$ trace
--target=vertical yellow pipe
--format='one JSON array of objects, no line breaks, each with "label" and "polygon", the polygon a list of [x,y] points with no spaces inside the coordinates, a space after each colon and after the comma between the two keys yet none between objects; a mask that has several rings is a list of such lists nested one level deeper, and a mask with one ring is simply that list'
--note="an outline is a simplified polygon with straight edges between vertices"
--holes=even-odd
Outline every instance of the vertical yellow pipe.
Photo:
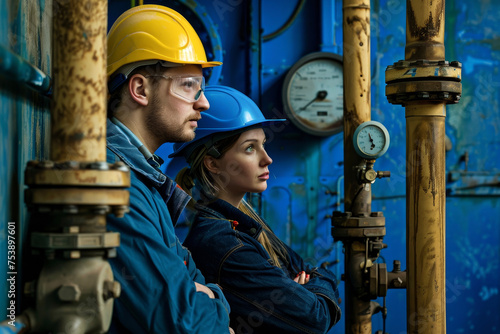
[{"label": "vertical yellow pipe", "polygon": [[370,0],[344,0],[343,5],[343,51],[344,85],[344,147],[345,211],[364,212],[370,213],[371,209],[362,204],[352,203],[361,185],[357,181],[356,171],[352,167],[362,164],[363,160],[354,152],[353,136],[356,129],[360,124],[371,119],[371,111],[370,104],[371,94],[370,83],[371,79],[370,66]]},{"label": "vertical yellow pipe", "polygon": [[[420,100],[410,102],[405,105],[406,115],[407,141],[407,266],[408,274],[407,295],[408,333],[442,334],[446,332],[445,273],[445,125],[446,110],[445,102]],[[407,61],[422,59],[434,61],[444,60],[444,0],[407,0],[407,33],[405,55]]]},{"label": "vertical yellow pipe", "polygon": [[[371,189],[369,184],[363,187],[358,181],[357,173],[354,167],[362,165],[364,161],[355,153],[353,145],[353,136],[356,129],[360,124],[371,119],[370,101],[371,97],[370,82],[371,78],[370,49],[370,0],[343,0],[343,55],[344,77],[344,164],[345,212],[352,212],[354,217],[369,216],[371,211]],[[372,334],[371,318],[372,314],[370,298],[359,299],[353,289],[351,282],[361,282],[361,271],[359,264],[365,260],[366,246],[364,242],[354,240],[345,243],[345,266],[346,280],[345,303],[346,333],[359,334]]]},{"label": "vertical yellow pipe", "polygon": [[416,333],[441,334],[446,333],[445,263],[445,110],[445,104],[406,105],[407,133],[407,277],[407,299],[408,333]]},{"label": "vertical yellow pipe", "polygon": [[444,14],[445,4],[445,0],[407,0],[407,16],[406,35],[405,60],[416,60],[420,59],[435,60],[445,60],[444,35],[444,30],[445,18]]},{"label": "vertical yellow pipe", "polygon": [[[120,285],[113,280],[113,274],[107,259],[114,256],[114,248],[119,247],[119,234],[106,231],[106,214],[110,211],[122,216],[128,205],[129,195],[126,188],[130,186],[128,170],[119,164],[109,166],[106,162],[106,64],[107,0],[53,0],[53,100],[51,108],[51,161],[42,163],[31,162],[26,170],[27,184],[32,187],[26,191],[26,201],[32,211],[31,222],[31,246],[43,255],[43,266],[36,280],[35,297],[37,307],[25,313],[31,332],[107,333],[111,322],[114,298],[119,297]],[[91,300],[91,318],[81,310],[88,308]],[[116,177],[121,178],[117,190]]]},{"label": "vertical yellow pipe", "polygon": [[69,1],[65,0],[54,0],[53,13],[53,93],[53,104],[51,110],[51,160],[56,162],[61,161],[68,161],[93,162],[106,160],[106,150],[105,146],[106,134],[106,57],[107,1],[103,0]]}]

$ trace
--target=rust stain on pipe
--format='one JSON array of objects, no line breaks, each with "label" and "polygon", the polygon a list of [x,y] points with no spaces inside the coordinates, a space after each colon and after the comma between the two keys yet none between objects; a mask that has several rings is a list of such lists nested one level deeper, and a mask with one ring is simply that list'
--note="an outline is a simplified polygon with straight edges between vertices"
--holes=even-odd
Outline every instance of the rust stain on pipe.
[{"label": "rust stain on pipe", "polygon": [[56,161],[105,161],[106,115],[106,40],[107,2],[98,0],[76,1],[54,0],[54,26],[53,30],[54,46],[53,55],[54,99],[52,108],[51,131],[51,160]]},{"label": "rust stain on pipe", "polygon": [[[343,46],[344,54],[343,58],[344,62],[344,132],[345,198],[345,211],[352,211],[352,202],[356,194],[359,190],[360,186],[357,182],[357,176],[352,167],[360,165],[363,161],[354,151],[352,140],[355,129],[362,123],[371,119],[370,60],[370,9],[369,2],[365,3],[361,1],[344,0],[343,5]],[[355,208],[366,207],[363,205],[354,205]],[[368,206],[367,210],[368,212],[372,209]]]},{"label": "rust stain on pipe", "polygon": [[[405,105],[406,117],[407,182],[406,186],[407,244],[407,319],[408,333],[439,334],[446,333],[445,239],[446,211],[445,148],[446,150],[445,130],[446,104],[458,102],[461,96],[461,64],[456,61],[449,63],[444,60],[444,22],[445,0],[407,0],[407,15],[405,61],[400,61],[389,67],[386,72],[386,94],[390,103]],[[403,72],[411,69],[415,75],[406,76]],[[436,73],[431,81],[429,78],[430,71]]]},{"label": "rust stain on pipe", "polygon": [[[440,138],[440,131],[439,124],[435,124],[435,121],[430,120],[428,121],[419,123],[416,127],[414,134],[417,139],[413,144],[413,146],[410,152],[416,155],[412,160],[415,165],[412,169],[416,171],[413,178],[415,184],[426,194],[430,193],[433,199],[433,206],[436,206],[437,183],[441,183],[445,180],[442,180],[443,174],[436,170],[438,164],[444,157],[444,152],[439,152],[435,150],[437,144],[430,140],[434,139],[439,140],[445,138]],[[424,167],[429,167],[428,173],[424,172]],[[418,140],[418,138],[424,138],[424,140]]]},{"label": "rust stain on pipe", "polygon": [[[418,9],[418,12],[424,14],[428,11],[428,16],[423,15],[418,15],[415,11],[411,2],[408,2],[409,7],[407,9],[407,24],[410,35],[406,38],[412,40],[414,39],[423,41],[427,41],[436,37],[439,37],[444,26],[443,16],[445,4],[444,1],[430,1],[430,4],[436,4],[432,6],[425,6],[425,1],[423,1],[424,5]],[[422,5],[421,1],[420,5]]]},{"label": "rust stain on pipe", "polygon": [[407,130],[407,244],[408,268],[408,327],[409,333],[418,333],[439,334],[446,333],[445,274],[445,183],[445,126],[444,103],[440,104],[422,104],[410,105],[406,106]]},{"label": "rust stain on pipe", "polygon": [[[354,132],[360,124],[371,119],[370,54],[370,2],[361,0],[343,0],[343,51],[344,85],[344,174],[345,212],[351,212],[355,216],[369,215],[371,211],[371,189],[369,185],[365,188],[359,183],[355,167],[363,164],[364,160],[355,153],[353,141]],[[346,324],[346,333],[359,334],[371,334],[372,330],[371,318],[372,314],[370,298],[360,298],[351,283],[362,273],[358,271],[359,265],[356,269],[356,274],[348,275],[345,294],[346,300],[345,312]],[[351,272],[350,267],[356,263],[358,257],[364,258],[365,247],[363,243],[360,248],[355,251],[350,250],[351,245],[344,245],[346,252],[345,257],[346,273]]]},{"label": "rust stain on pipe", "polygon": [[424,59],[431,60],[444,60],[445,56],[444,43],[444,21],[445,0],[427,0],[421,1],[407,0],[407,15],[406,36],[405,59],[410,60]]}]

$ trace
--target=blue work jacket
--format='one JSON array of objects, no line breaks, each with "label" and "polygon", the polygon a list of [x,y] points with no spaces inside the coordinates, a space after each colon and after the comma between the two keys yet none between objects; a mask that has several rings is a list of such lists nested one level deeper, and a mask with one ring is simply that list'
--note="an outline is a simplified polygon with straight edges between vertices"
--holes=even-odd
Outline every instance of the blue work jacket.
[{"label": "blue work jacket", "polygon": [[[337,279],[331,271],[321,268],[313,268],[305,263],[297,253],[285,245],[288,253],[288,264],[284,263],[282,269],[273,265],[269,255],[257,239],[263,228],[258,222],[223,200],[217,200],[207,206],[197,205],[198,213],[183,245],[189,248],[198,267],[204,275],[207,281],[220,284],[231,307],[231,327],[238,333],[325,333],[340,319],[341,313],[338,301]],[[303,285],[292,281],[300,271],[305,271],[310,274],[310,281]]]},{"label": "blue work jacket", "polygon": [[117,249],[117,257],[110,259],[114,277],[121,285],[121,296],[114,301],[113,319],[109,333],[183,333],[188,334],[229,333],[229,306],[219,287],[214,284],[206,284],[218,298],[212,299],[205,293],[196,291],[194,282],[205,284],[205,279],[196,267],[188,250],[182,246],[174,232],[174,224],[190,197],[171,180],[150,164],[115,123],[107,121],[107,160],[110,164],[120,159],[131,168],[130,211],[122,219],[109,214],[107,221],[109,230],[120,233],[120,245]]}]

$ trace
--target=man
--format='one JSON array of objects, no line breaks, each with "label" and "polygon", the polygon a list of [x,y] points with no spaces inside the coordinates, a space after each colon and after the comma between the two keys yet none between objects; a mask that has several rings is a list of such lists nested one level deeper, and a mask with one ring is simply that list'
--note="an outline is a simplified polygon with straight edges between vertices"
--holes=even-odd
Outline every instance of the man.
[{"label": "man", "polygon": [[189,198],[171,179],[162,174],[159,168],[162,160],[153,154],[164,142],[182,142],[192,140],[201,113],[210,107],[203,93],[204,83],[201,68],[220,65],[220,62],[208,62],[201,41],[192,27],[179,13],[163,6],[147,5],[132,8],[121,15],[112,26],[108,35],[108,85],[110,92],[107,127],[107,160],[110,164],[120,159],[131,168],[130,211],[122,220],[110,215],[107,226],[112,230],[120,232],[121,244],[117,251],[118,255],[110,261],[116,279],[122,285],[122,295],[116,300],[110,333],[229,333],[229,307],[219,287],[213,284],[205,284],[204,278],[197,269],[187,249],[182,247],[174,232],[174,225]]}]

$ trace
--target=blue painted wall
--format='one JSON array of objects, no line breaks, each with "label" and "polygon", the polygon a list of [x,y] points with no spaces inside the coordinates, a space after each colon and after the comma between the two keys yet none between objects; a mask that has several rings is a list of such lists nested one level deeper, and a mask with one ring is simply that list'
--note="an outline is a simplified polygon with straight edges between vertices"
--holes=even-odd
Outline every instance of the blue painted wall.
[{"label": "blue painted wall", "polygon": [[[446,5],[445,42],[447,61],[457,60],[463,63],[463,94],[461,103],[447,107],[446,132],[450,148],[446,156],[448,180],[446,253],[447,325],[448,333],[493,333],[500,329],[500,319],[496,315],[500,310],[499,257],[500,253],[499,146],[500,119],[499,115],[500,83],[499,75],[500,47],[498,15],[500,11],[500,3],[492,1],[448,1]],[[262,195],[262,212],[279,236],[314,264],[341,261],[331,267],[338,276],[343,272],[342,244],[332,244],[329,216],[333,210],[343,210],[343,133],[327,138],[309,136],[291,125],[286,129],[272,135],[268,146],[273,162],[268,190]],[[372,119],[386,124],[391,136],[391,148],[376,164],[376,170],[391,171],[391,178],[379,180],[373,185],[373,211],[383,211],[386,217],[387,235],[383,241],[390,246],[382,252],[381,261],[385,261],[391,271],[393,260],[400,260],[406,268],[405,225],[406,188],[405,171],[406,123],[403,107],[389,104],[385,96],[385,68],[404,57],[406,26],[406,0],[371,0]],[[225,53],[221,82],[247,92],[260,89],[259,104],[270,118],[282,113],[281,90],[285,75],[291,66],[305,54],[322,50],[321,0],[309,0],[291,27],[275,39],[262,43],[260,85],[254,81],[254,87],[244,87],[245,68],[243,39],[227,28],[240,26],[246,11],[247,1],[199,1],[217,25]],[[262,36],[275,31],[286,21],[299,1],[262,1]],[[406,334],[406,291],[392,289],[387,296],[388,317],[386,330],[390,333]],[[342,53],[342,1],[335,1],[334,46]],[[213,3],[229,6],[225,16],[219,19]],[[382,319],[380,314],[373,316],[373,332],[382,328]],[[179,162],[173,161],[165,169],[173,174],[179,169]],[[342,321],[330,333],[343,333],[345,329]]]},{"label": "blue painted wall", "polygon": [[[500,266],[500,190],[499,186],[500,84],[499,74],[500,50],[500,5],[500,1],[448,0],[446,4],[446,59],[463,62],[463,91],[461,103],[447,107],[446,130],[450,148],[446,157],[448,178],[447,217],[447,333],[494,333],[500,330]],[[174,6],[180,10],[190,8],[195,12],[188,18],[200,29],[216,33],[220,38],[220,44],[205,36],[205,40],[215,43],[213,57],[222,57],[223,64],[220,73],[212,73],[211,82],[232,86],[252,96],[260,105],[265,114],[272,117],[282,113],[281,89],[286,72],[300,57],[322,49],[321,0],[309,0],[288,30],[276,38],[258,45],[251,45],[249,35],[259,33],[266,35],[278,29],[290,16],[299,1],[216,0],[180,1],[143,1]],[[268,190],[261,197],[261,212],[279,236],[313,264],[340,262],[329,267],[340,276],[343,271],[342,245],[331,242],[329,216],[333,210],[343,211],[343,133],[326,138],[313,137],[290,125],[286,129],[271,134],[268,147],[273,160]],[[391,146],[387,154],[376,162],[376,169],[391,171],[391,178],[379,180],[373,185],[373,211],[384,211],[388,233],[384,240],[390,247],[382,251],[382,258],[391,270],[393,260],[400,260],[405,269],[405,128],[404,107],[389,105],[385,96],[385,68],[404,57],[406,1],[402,0],[371,0],[372,119],[383,122],[391,134]],[[11,79],[0,76],[0,231],[0,282],[5,282],[6,233],[6,221],[16,221],[21,234],[24,230],[27,215],[22,199],[24,166],[28,160],[48,157],[48,101],[27,89],[13,88]],[[50,0],[0,0],[0,42],[50,74]],[[406,333],[406,291],[389,291],[387,299],[387,332],[394,334]],[[331,45],[342,52],[341,1],[335,1],[334,40]],[[109,0],[109,23],[132,4],[130,0]],[[0,283],[0,310],[6,310],[6,284]],[[182,164],[178,161],[168,161],[164,168],[173,175]],[[373,330],[382,329],[381,315],[373,317]],[[344,325],[342,320],[330,333],[344,333]],[[171,146],[165,144],[158,152],[165,157],[171,150]],[[260,21],[260,27],[246,23]],[[212,23],[202,23],[208,16]]]},{"label": "blue painted wall", "polygon": [[[17,237],[16,243],[17,249],[16,263],[17,279],[16,291],[18,295],[16,306],[21,306],[19,296],[23,288],[22,281],[21,258],[22,252],[27,241],[27,223],[28,217],[26,208],[24,204],[24,168],[29,160],[48,159],[50,122],[49,115],[49,100],[34,91],[19,84],[12,78],[0,74],[0,283],[0,317],[4,318],[8,301],[7,295],[8,289],[6,284],[7,272],[7,222],[15,222]],[[51,33],[51,0],[0,0],[0,44],[26,60],[46,73],[50,73]],[[28,260],[26,266],[30,265]]]}]

